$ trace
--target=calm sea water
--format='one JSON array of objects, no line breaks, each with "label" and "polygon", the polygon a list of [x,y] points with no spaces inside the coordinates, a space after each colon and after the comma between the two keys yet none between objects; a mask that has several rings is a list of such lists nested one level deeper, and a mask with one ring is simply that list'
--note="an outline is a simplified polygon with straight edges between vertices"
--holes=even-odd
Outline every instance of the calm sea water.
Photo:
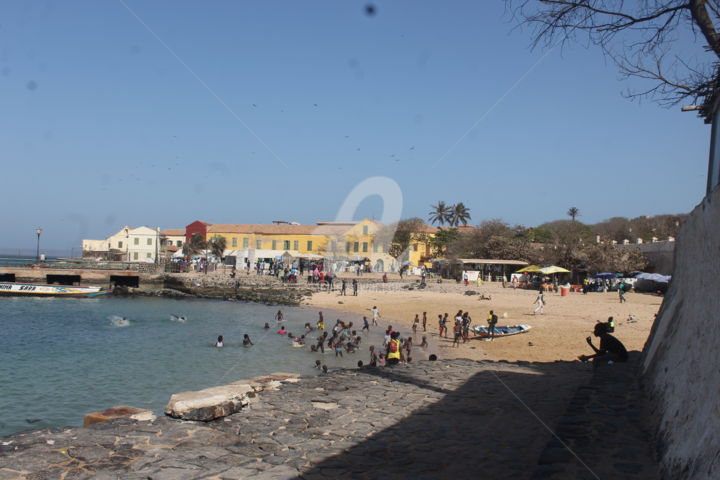
[{"label": "calm sea water", "polygon": [[[279,308],[256,304],[195,299],[131,298],[104,297],[93,299],[32,298],[2,297],[0,305],[0,436],[23,430],[81,424],[84,413],[119,405],[127,405],[151,409],[160,414],[172,393],[206,388],[277,371],[313,374],[315,360],[320,359],[330,368],[355,366],[358,360],[368,361],[367,346],[382,343],[382,330],[377,326],[363,342],[360,352],[340,359],[330,353],[316,354],[306,348],[293,348],[286,337],[278,335],[274,316]],[[297,308],[282,308],[287,330],[299,335],[307,321],[314,325],[318,317],[317,309]],[[362,325],[361,317],[324,311],[326,324],[332,326],[337,318],[352,322],[360,329]],[[255,344],[252,348],[240,345],[245,333],[249,334]],[[225,347],[221,349],[212,346],[218,335],[225,336]],[[128,317],[129,326],[117,326],[117,317]],[[185,316],[187,320],[184,324],[171,319],[172,314]],[[274,328],[263,330],[266,320]]]}]

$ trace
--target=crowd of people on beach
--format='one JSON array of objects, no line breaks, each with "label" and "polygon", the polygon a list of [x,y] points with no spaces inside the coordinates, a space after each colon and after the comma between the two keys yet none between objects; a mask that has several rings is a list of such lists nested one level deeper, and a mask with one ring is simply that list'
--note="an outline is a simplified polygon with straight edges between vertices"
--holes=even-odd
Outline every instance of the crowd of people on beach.
[{"label": "crowd of people on beach", "polygon": [[[310,352],[320,354],[331,353],[336,357],[341,358],[348,354],[355,354],[361,351],[365,343],[362,336],[363,332],[369,333],[371,328],[379,326],[380,314],[376,305],[370,309],[370,318],[363,316],[363,324],[359,332],[352,322],[346,322],[338,318],[332,327],[327,325],[322,312],[318,312],[318,318],[315,323],[305,322],[302,333],[294,334],[285,327],[286,321],[282,310],[278,310],[274,317],[277,328],[276,334],[289,339],[292,347],[302,347],[309,346]],[[369,345],[367,350],[368,354],[367,363],[362,360],[357,361],[358,366],[379,367],[411,362],[414,345],[412,337],[408,335],[402,337],[400,331],[388,325],[384,332],[382,346]],[[224,336],[220,334],[213,346],[217,348],[223,348],[226,344]],[[324,372],[328,371],[327,366],[318,359],[313,367]],[[416,347],[426,350],[429,345],[426,335],[422,335],[422,342]],[[248,334],[244,334],[242,346],[250,346],[254,345]],[[423,330],[426,330],[427,318],[425,313],[423,319]],[[269,322],[265,322],[263,328],[267,330],[271,329]],[[417,328],[413,328],[413,336],[417,334]]]},{"label": "crowd of people on beach", "polygon": [[[296,335],[285,328],[284,315],[280,309],[273,318],[278,326],[277,334],[289,339],[293,347],[303,347],[309,345],[310,352],[322,354],[330,353],[339,358],[360,352],[366,343],[363,339],[363,335],[370,332],[370,328],[379,326],[380,314],[377,306],[372,306],[369,317],[363,315],[363,323],[358,332],[353,323],[337,319],[332,327],[326,324],[322,312],[318,312],[318,319],[313,325],[310,321],[304,324],[303,331]],[[421,341],[416,348],[428,350],[428,312],[416,313],[412,322],[411,334],[403,336],[389,324],[385,330],[382,345],[368,345],[368,366],[374,367],[411,362],[417,336],[421,332]],[[474,338],[481,338],[486,341],[493,341],[496,336],[499,318],[493,310],[489,310],[486,319],[487,327],[472,326],[472,319],[469,311],[458,310],[451,320],[448,312],[437,314],[437,338],[452,338],[452,346],[457,348]],[[610,317],[607,322],[597,323],[592,334],[600,339],[598,347],[593,346],[592,337],[587,337],[586,341],[593,351],[593,355],[581,355],[577,358],[582,361],[606,361],[610,363],[627,361],[628,353],[621,341],[611,335],[615,328],[614,318]],[[329,290],[333,289],[334,277],[331,273],[325,274],[316,268],[312,273],[312,277],[317,279],[319,285],[327,285]],[[540,288],[534,301],[534,314],[542,314],[546,302],[544,289]],[[347,280],[341,279],[340,295],[347,294]],[[314,366],[318,369],[327,372],[327,367],[319,359]],[[249,336],[244,334],[243,346],[253,346]],[[219,336],[215,346],[224,347],[224,338]],[[357,281],[353,278],[353,294],[357,296]],[[620,302],[624,302],[623,290],[619,289]],[[359,360],[358,367],[366,366],[365,362]],[[265,322],[264,329],[270,330],[269,322]],[[508,335],[501,328],[502,335]],[[448,331],[452,322],[452,332]]]}]

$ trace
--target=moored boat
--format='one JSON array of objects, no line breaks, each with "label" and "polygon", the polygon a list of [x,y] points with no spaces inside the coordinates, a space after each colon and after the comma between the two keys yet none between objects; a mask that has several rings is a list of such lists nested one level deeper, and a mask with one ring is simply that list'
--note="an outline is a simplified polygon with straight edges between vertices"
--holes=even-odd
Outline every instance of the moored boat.
[{"label": "moored boat", "polygon": [[55,285],[26,284],[21,283],[0,282],[0,295],[33,296],[58,296],[81,297],[90,297],[107,294],[109,290],[96,286],[77,286]]},{"label": "moored boat", "polygon": [[[532,328],[530,325],[514,325],[510,326],[496,326],[494,330],[494,337],[502,337],[515,335],[519,334],[526,333]],[[488,327],[480,326],[474,326],[473,330],[476,336],[475,338],[484,338],[489,337],[489,332]]]}]

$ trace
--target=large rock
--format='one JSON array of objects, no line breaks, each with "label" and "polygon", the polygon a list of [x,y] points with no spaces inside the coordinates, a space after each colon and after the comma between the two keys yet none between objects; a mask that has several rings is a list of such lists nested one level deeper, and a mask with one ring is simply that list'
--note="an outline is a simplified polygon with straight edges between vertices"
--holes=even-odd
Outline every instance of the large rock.
[{"label": "large rock", "polygon": [[150,410],[127,406],[115,406],[102,411],[98,411],[89,413],[84,416],[83,427],[96,423],[105,422],[112,419],[119,418],[129,418],[140,421],[150,421],[155,420],[155,416]]},{"label": "large rock", "polygon": [[283,382],[298,382],[298,374],[277,373],[269,375],[255,378],[248,381],[242,381],[223,386],[214,387],[194,392],[184,392],[173,394],[164,411],[169,416],[186,420],[201,421],[209,421],[236,413],[256,399],[259,392],[278,389]]},{"label": "large rock", "polygon": [[173,394],[164,411],[166,415],[176,418],[199,421],[208,421],[238,412],[254,398],[256,393],[253,387],[247,384],[233,384],[224,386],[214,387],[194,392],[182,392]]}]

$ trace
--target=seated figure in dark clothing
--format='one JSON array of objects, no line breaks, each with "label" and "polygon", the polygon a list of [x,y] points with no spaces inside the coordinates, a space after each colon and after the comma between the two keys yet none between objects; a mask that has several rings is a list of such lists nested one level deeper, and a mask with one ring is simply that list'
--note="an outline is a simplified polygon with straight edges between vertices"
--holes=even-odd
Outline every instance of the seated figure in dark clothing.
[{"label": "seated figure in dark clothing", "polygon": [[595,362],[603,361],[624,362],[628,361],[628,353],[624,345],[616,338],[608,332],[609,328],[607,323],[597,323],[594,330],[594,335],[600,338],[600,345],[597,349],[592,343],[592,339],[588,336],[586,340],[590,347],[594,350],[595,354],[591,355],[582,355],[577,358],[584,362],[591,360]]}]

